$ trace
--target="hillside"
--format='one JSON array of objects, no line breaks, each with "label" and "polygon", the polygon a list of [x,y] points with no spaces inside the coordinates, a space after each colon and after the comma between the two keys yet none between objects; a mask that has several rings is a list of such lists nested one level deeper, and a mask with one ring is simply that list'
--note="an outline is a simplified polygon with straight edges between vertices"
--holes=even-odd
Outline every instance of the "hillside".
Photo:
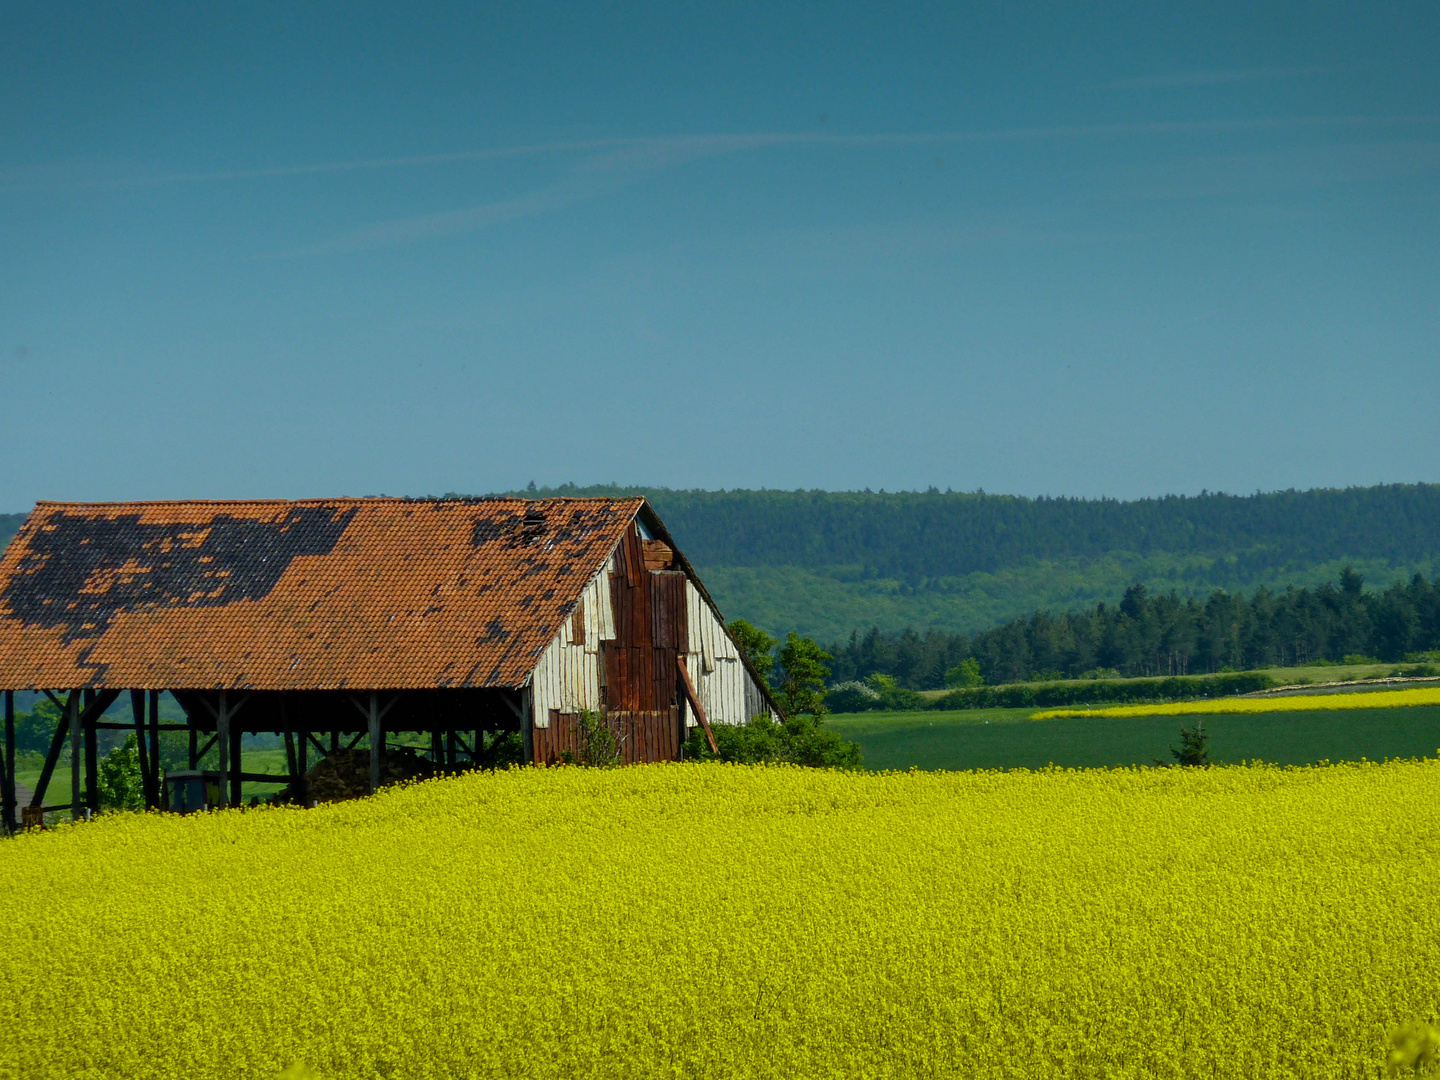
[{"label": "hillside", "polygon": [[[934,627],[953,632],[974,632],[1033,609],[1071,610],[1117,600],[1129,584],[1142,582],[1153,596],[1174,589],[1183,597],[1204,597],[1217,588],[1233,590],[1332,583],[1349,563],[1377,590],[1417,572],[1432,578],[1440,567],[1440,485],[1420,484],[1249,495],[1206,494],[1130,501],[1039,498],[956,492],[688,491],[638,487],[558,487],[519,494],[555,496],[639,493],[649,497],[728,615],[744,617],[775,634],[794,629],[824,640],[844,639],[856,628]],[[9,540],[24,514],[0,515],[0,540]]]},{"label": "hillside", "polygon": [[1349,563],[1376,589],[1419,572],[1431,578],[1440,566],[1440,485],[1422,484],[1250,495],[1203,494],[1131,501],[1040,498],[949,492],[691,491],[645,488],[563,486],[520,494],[561,495],[640,493],[649,497],[728,615],[742,616],[774,633],[795,629],[826,641],[847,637],[854,628],[933,627],[967,634],[1036,608],[1068,610],[1117,600],[1129,584],[1141,582],[1154,594],[1177,590],[1182,597],[1204,597],[1217,587],[1231,590],[1331,583]]}]

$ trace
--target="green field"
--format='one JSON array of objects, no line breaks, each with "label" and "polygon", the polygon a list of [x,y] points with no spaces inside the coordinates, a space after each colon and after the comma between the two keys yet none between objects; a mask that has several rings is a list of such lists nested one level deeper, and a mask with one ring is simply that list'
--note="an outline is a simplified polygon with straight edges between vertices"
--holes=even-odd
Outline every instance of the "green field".
[{"label": "green field", "polygon": [[[983,769],[1149,765],[1159,758],[1170,761],[1169,748],[1178,744],[1178,727],[1194,723],[1187,717],[1119,718],[1078,718],[1031,721],[1034,709],[841,714],[827,721],[846,738],[860,742],[868,769]],[[1440,705],[1408,708],[1205,716],[1211,759],[1221,764],[1257,760],[1280,764],[1434,756],[1440,748]]]}]

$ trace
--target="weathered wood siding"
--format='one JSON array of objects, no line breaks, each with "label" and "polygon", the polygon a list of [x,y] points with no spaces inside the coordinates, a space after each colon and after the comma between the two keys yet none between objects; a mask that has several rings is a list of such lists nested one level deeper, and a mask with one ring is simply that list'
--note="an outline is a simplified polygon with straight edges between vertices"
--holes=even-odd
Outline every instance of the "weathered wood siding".
[{"label": "weathered wood siding", "polygon": [[[695,683],[698,697],[711,723],[740,724],[754,716],[771,712],[760,689],[741,660],[736,646],[713,609],[693,583],[686,579],[686,600],[690,647],[687,653],[687,666]],[[687,725],[694,726],[699,722],[686,707]]]},{"label": "weathered wood siding", "polygon": [[[683,739],[681,715],[678,708],[643,712],[610,712],[605,717],[616,736],[622,763],[629,764],[679,759]],[[535,732],[535,761],[540,764],[556,764],[562,762],[566,751],[578,756],[580,752],[579,714],[553,710],[545,728],[537,728]]]},{"label": "weathered wood siding", "polygon": [[[565,621],[536,666],[532,683],[532,693],[535,727],[548,728],[552,711],[576,713],[584,709],[597,710],[604,708],[600,663],[601,643],[615,639],[615,623],[611,600],[610,578],[615,562],[614,553],[588,584],[576,611]],[[579,614],[583,633],[576,635],[574,614]]]},{"label": "weathered wood siding", "polygon": [[587,585],[578,606],[564,622],[535,667],[532,688],[536,762],[559,760],[561,752],[576,749],[576,715],[584,709],[607,712],[624,735],[626,760],[648,761],[677,758],[684,728],[698,723],[679,688],[676,660],[683,655],[708,719],[715,724],[737,724],[770,709],[716,613],[683,570],[676,568],[669,547],[643,538],[632,524],[603,566]]}]

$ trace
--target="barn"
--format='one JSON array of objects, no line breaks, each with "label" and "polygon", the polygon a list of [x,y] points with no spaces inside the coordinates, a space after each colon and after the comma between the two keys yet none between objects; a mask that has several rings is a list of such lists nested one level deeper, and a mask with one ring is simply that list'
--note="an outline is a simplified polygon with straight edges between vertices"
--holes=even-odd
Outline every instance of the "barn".
[{"label": "barn", "polygon": [[[730,724],[779,710],[766,685],[734,642],[708,592],[647,501],[637,498],[344,499],[240,502],[39,503],[0,559],[0,687],[5,697],[4,800],[10,822],[15,801],[14,692],[39,691],[61,712],[29,812],[98,809],[96,732],[121,727],[137,734],[147,806],[162,803],[159,732],[188,731],[192,769],[213,749],[219,763],[215,804],[237,804],[243,782],[259,778],[241,767],[244,732],[283,736],[291,786],[302,783],[311,757],[370,740],[370,787],[379,786],[387,739],[398,733],[428,737],[428,755],[440,769],[483,764],[498,735],[519,732],[525,761],[547,765],[578,749],[582,710],[603,711],[627,763],[677,760],[690,727]],[[47,798],[53,775],[69,767],[69,797]],[[184,721],[161,723],[160,695],[171,694]]]}]

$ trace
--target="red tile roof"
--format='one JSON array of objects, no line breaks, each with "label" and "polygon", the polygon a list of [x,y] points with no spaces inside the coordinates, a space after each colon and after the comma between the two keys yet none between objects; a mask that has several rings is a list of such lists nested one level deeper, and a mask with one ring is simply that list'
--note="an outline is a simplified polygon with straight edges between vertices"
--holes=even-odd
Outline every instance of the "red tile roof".
[{"label": "red tile roof", "polygon": [[39,503],[0,560],[0,689],[73,687],[311,689],[360,688],[513,687],[522,685],[591,577],[602,565],[645,500],[633,499],[472,500],[351,499],[247,502]]}]

